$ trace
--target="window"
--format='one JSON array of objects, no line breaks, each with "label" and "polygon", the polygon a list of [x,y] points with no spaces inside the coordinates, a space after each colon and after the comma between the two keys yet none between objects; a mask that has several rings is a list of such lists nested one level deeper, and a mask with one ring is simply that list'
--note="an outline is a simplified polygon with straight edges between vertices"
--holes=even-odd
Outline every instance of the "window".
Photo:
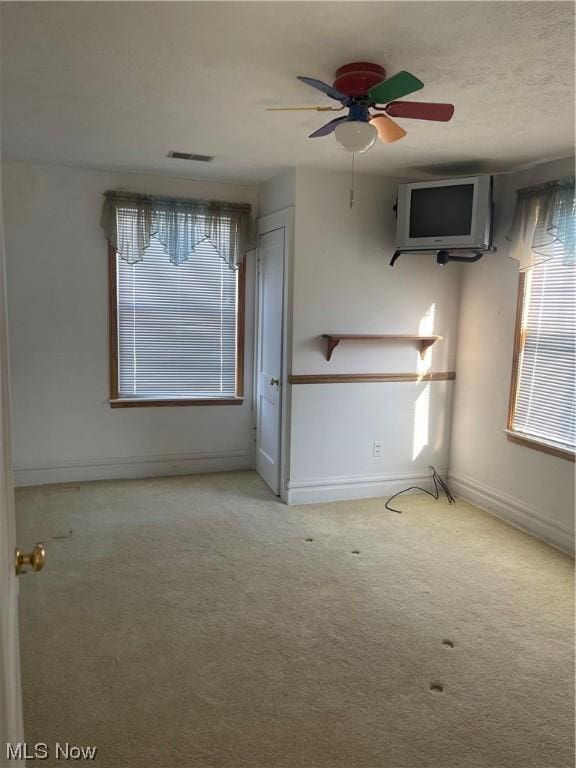
[{"label": "window", "polygon": [[521,274],[516,324],[516,333],[508,427],[508,435],[511,440],[573,460],[576,440],[575,429],[576,386],[575,381],[576,346],[576,267],[566,262],[562,249],[562,243],[558,243],[552,258],[535,266]]},{"label": "window", "polygon": [[177,266],[173,263],[158,240],[152,236],[144,259],[131,265],[109,248],[110,288],[111,406],[118,407],[145,405],[224,404],[241,404],[243,379],[244,289],[244,265],[234,271],[207,240],[199,244],[190,258]]}]

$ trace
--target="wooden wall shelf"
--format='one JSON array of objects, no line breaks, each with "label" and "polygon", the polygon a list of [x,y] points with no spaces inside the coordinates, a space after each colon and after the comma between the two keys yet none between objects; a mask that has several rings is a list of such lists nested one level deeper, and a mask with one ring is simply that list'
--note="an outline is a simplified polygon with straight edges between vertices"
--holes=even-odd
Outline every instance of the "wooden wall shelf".
[{"label": "wooden wall shelf", "polygon": [[326,352],[325,356],[327,361],[330,361],[334,350],[341,341],[366,341],[389,342],[412,342],[416,343],[419,349],[421,358],[423,358],[428,348],[434,344],[437,340],[441,340],[442,336],[402,335],[386,335],[364,334],[323,334],[322,336],[327,342]]}]

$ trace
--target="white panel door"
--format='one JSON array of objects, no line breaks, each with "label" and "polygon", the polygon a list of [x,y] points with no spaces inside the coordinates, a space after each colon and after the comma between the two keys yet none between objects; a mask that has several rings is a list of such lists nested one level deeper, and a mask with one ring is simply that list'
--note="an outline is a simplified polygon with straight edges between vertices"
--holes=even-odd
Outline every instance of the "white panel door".
[{"label": "white panel door", "polygon": [[17,608],[17,579],[14,562],[15,552],[15,524],[11,453],[7,341],[3,234],[0,198],[0,766],[9,765],[14,768],[25,764],[19,758],[8,760],[7,744],[16,745],[23,740]]},{"label": "white panel door", "polygon": [[258,243],[258,298],[256,380],[256,468],[258,473],[277,496],[280,492],[281,450],[281,407],[283,316],[285,237],[285,229],[282,227],[260,235]]}]

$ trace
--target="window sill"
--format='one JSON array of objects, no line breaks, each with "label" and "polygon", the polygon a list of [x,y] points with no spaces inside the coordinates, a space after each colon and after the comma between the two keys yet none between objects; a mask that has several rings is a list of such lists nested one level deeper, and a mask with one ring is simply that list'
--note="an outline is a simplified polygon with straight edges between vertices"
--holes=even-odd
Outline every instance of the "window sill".
[{"label": "window sill", "polygon": [[576,459],[576,454],[569,449],[565,448],[540,440],[536,439],[508,429],[504,431],[509,441],[527,447],[570,461],[574,463]]},{"label": "window sill", "polygon": [[168,399],[150,399],[128,398],[121,398],[109,399],[110,408],[158,407],[199,406],[243,405],[244,397],[236,397],[234,398],[185,399],[184,398]]}]

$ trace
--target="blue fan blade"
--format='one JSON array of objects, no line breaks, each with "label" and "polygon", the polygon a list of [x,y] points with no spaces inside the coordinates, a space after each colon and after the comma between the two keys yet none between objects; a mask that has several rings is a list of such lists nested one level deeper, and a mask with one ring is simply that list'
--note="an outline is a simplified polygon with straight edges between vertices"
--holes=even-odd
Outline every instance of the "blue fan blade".
[{"label": "blue fan blade", "polygon": [[311,138],[322,137],[328,135],[334,131],[339,124],[348,120],[348,116],[336,118],[327,123],[308,136]]},{"label": "blue fan blade", "polygon": [[331,86],[319,80],[313,78],[298,76],[297,79],[318,90],[338,101],[345,103],[349,102],[349,97],[345,94],[342,93]]}]

